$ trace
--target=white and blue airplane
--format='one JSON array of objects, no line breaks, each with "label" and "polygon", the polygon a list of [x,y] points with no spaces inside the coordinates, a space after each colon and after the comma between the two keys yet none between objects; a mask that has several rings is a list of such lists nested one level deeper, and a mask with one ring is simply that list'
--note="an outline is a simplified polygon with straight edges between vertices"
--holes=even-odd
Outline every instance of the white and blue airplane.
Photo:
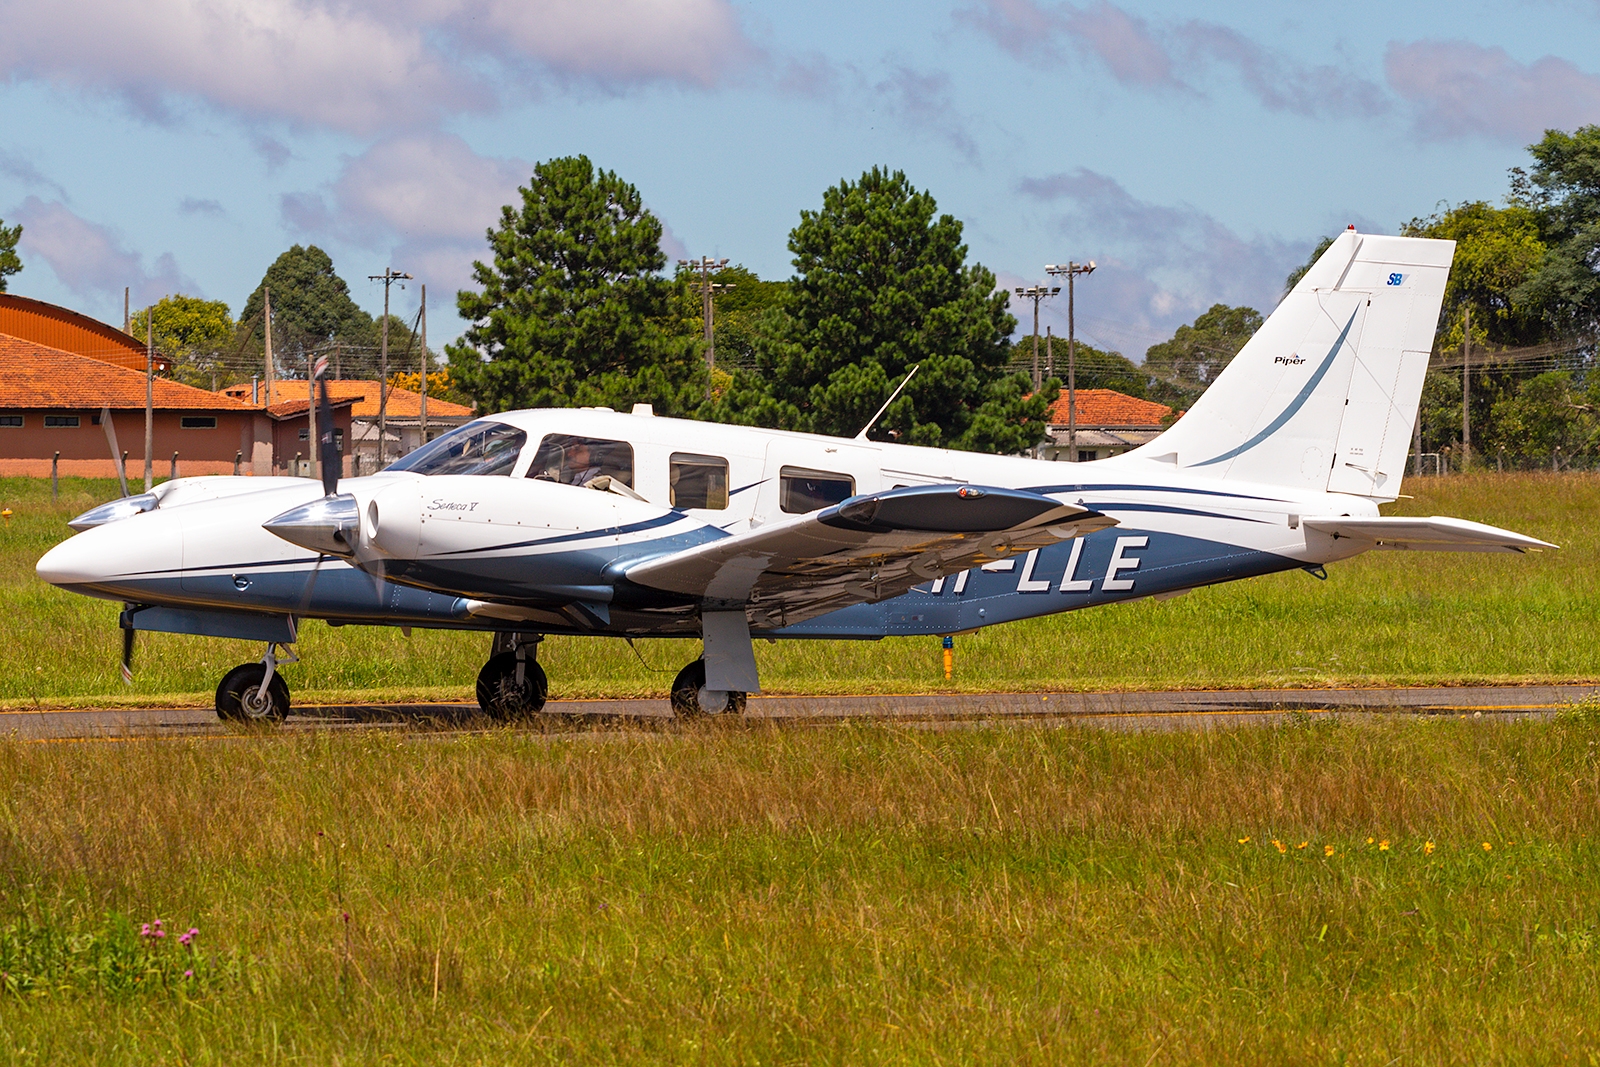
[{"label": "white and blue airplane", "polygon": [[[137,629],[264,641],[263,660],[234,668],[217,688],[217,712],[226,719],[281,719],[291,707],[279,665],[291,661],[302,621],[492,631],[492,653],[477,682],[480,705],[498,718],[539,712],[548,692],[536,645],[545,634],[702,638],[704,654],[677,674],[670,699],[680,715],[739,710],[760,687],[753,643],[757,639],[875,639],[893,635],[952,635],[1008,621],[1147,597],[1166,598],[1206,585],[1297,568],[1312,571],[1372,549],[1521,552],[1555,545],[1459,518],[1380,517],[1377,506],[1398,497],[1454,243],[1362,234],[1349,230],[1333,243],[1187,414],[1153,441],[1120,457],[1079,465],[705,423],[591,409],[529,410],[484,417],[438,438],[375,475],[322,484],[300,478],[187,478],[99,507],[72,521],[77,533],[38,561],[40,578],[72,591],[123,602],[125,670]],[[337,469],[330,436],[324,435],[324,471]]]}]

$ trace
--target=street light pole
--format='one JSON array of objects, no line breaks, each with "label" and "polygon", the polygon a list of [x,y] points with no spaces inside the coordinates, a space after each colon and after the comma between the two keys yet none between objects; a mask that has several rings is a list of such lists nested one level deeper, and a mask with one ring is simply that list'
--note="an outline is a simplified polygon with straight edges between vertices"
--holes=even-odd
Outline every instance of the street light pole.
[{"label": "street light pole", "polygon": [[1068,393],[1069,405],[1068,442],[1069,462],[1078,462],[1076,443],[1075,374],[1075,280],[1077,276],[1091,274],[1097,266],[1093,260],[1084,265],[1070,261],[1066,265],[1056,264],[1046,265],[1046,273],[1054,277],[1065,274],[1068,279],[1069,307],[1068,364]]},{"label": "street light pole", "polygon": [[732,283],[719,283],[712,281],[712,275],[726,267],[729,261],[726,257],[718,260],[706,256],[698,260],[678,259],[678,266],[699,272],[700,278],[696,285],[700,290],[703,298],[703,318],[706,349],[707,383],[706,398],[710,401],[712,394],[712,371],[714,367],[714,292],[734,287]]},{"label": "street light pole", "polygon": [[377,469],[382,470],[386,464],[386,428],[388,335],[390,308],[390,287],[393,282],[412,279],[411,275],[386,267],[383,274],[369,276],[369,280],[382,280],[384,284],[384,310],[381,332],[380,355],[380,394],[377,457]]},{"label": "street light pole", "polygon": [[1060,286],[1033,285],[1026,287],[1015,287],[1017,296],[1033,300],[1032,360],[1032,380],[1034,391],[1040,390],[1042,384],[1038,351],[1039,333],[1039,307],[1041,300],[1059,294]]}]

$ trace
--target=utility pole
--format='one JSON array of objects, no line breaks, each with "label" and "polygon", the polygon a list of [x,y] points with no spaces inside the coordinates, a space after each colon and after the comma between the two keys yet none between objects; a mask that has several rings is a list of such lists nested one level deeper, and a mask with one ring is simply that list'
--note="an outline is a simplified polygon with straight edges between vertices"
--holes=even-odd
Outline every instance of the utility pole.
[{"label": "utility pole", "polygon": [[1462,375],[1463,400],[1462,431],[1462,442],[1463,446],[1461,464],[1463,473],[1470,467],[1471,453],[1470,397],[1470,342],[1471,312],[1470,305],[1464,309],[1464,328],[1462,347],[1463,366]]},{"label": "utility pole", "polygon": [[714,368],[714,292],[734,287],[732,283],[717,283],[712,280],[712,275],[726,267],[729,261],[726,257],[716,261],[708,256],[697,260],[678,260],[678,265],[699,272],[700,280],[695,284],[700,289],[703,299],[704,336],[706,345],[707,384],[706,399],[711,400],[712,382],[711,373]]},{"label": "utility pole", "polygon": [[382,275],[369,276],[369,280],[382,280],[384,284],[384,306],[380,350],[380,392],[377,461],[377,469],[382,470],[386,465],[386,418],[387,396],[387,359],[390,304],[390,287],[393,282],[412,279],[411,275],[386,267]]},{"label": "utility pole", "polygon": [[144,488],[148,493],[153,486],[153,304],[147,311],[147,391],[145,412],[144,461]]},{"label": "utility pole", "polygon": [[125,287],[124,314],[124,332],[131,335],[130,295],[130,287]]},{"label": "utility pole", "polygon": [[272,314],[270,300],[270,288],[264,287],[264,308],[265,350],[265,404],[270,407],[273,402],[274,362],[272,335]]},{"label": "utility pole", "polygon": [[1033,387],[1036,392],[1042,387],[1041,370],[1039,359],[1039,307],[1041,300],[1059,294],[1060,286],[1033,285],[1026,287],[1015,287],[1017,296],[1033,300],[1032,363],[1032,379]]},{"label": "utility pole", "polygon": [[1078,453],[1076,447],[1075,370],[1075,280],[1077,276],[1091,274],[1097,266],[1093,260],[1083,265],[1070,261],[1064,265],[1046,265],[1046,273],[1054,277],[1065,274],[1068,279],[1069,307],[1068,370],[1069,427],[1068,432],[1069,462],[1078,462]]},{"label": "utility pole", "polygon": [[421,294],[420,320],[421,364],[419,427],[419,447],[427,443],[427,432],[428,414],[427,409],[428,387],[428,377],[431,362],[427,347],[426,298],[426,287],[425,283],[420,286]]}]

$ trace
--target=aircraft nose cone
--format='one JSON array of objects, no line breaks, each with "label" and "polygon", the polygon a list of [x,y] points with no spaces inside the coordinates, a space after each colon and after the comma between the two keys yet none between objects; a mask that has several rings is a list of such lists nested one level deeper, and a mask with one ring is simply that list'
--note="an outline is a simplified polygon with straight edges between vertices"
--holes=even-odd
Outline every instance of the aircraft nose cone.
[{"label": "aircraft nose cone", "polygon": [[88,585],[105,577],[110,559],[107,552],[109,546],[104,537],[96,536],[97,530],[91,530],[72,537],[48,550],[36,565],[36,573],[41,580],[57,586]]}]

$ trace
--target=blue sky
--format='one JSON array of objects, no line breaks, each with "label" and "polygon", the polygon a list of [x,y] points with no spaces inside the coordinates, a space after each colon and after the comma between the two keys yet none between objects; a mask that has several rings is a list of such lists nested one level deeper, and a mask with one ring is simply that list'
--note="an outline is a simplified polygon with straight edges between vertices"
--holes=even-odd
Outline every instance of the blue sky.
[{"label": "blue sky", "polygon": [[[23,225],[24,270],[10,288],[118,323],[125,284],[137,305],[180,290],[241,305],[275,255],[297,241],[324,246],[364,307],[381,309],[381,287],[365,280],[388,264],[430,283],[432,337],[459,333],[451,298],[484,250],[483,234],[539,159],[581,152],[633,182],[666,225],[668,255],[724,255],[772,278],[790,274],[787,232],[828,186],[878,163],[903,170],[965,224],[970,253],[1010,285],[1040,280],[1045,262],[1095,259],[1102,268],[1079,288],[1079,333],[1135,357],[1215,301],[1271,308],[1284,276],[1322,236],[1348,225],[1386,232],[1442,203],[1503,196],[1506,172],[1545,128],[1600,123],[1600,0],[1321,5],[1226,1],[1203,5],[1012,0],[786,4],[721,0],[250,0],[61,0],[49,5],[0,0],[0,218]],[[415,308],[415,288],[395,295],[398,312]],[[1064,330],[1064,299],[1044,319]]]}]

